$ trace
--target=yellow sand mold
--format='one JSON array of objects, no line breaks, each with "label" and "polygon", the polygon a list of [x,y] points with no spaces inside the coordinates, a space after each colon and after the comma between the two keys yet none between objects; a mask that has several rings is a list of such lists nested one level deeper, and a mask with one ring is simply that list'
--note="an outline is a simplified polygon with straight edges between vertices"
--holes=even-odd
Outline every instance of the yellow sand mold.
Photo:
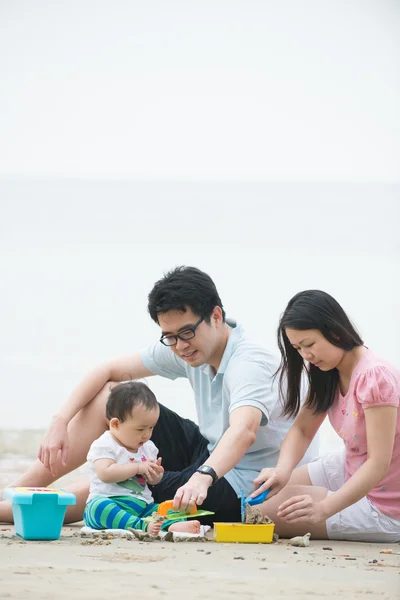
[{"label": "yellow sand mold", "polygon": [[216,542],[251,543],[271,543],[273,540],[274,524],[259,524],[225,523],[216,523],[214,525],[214,537]]}]

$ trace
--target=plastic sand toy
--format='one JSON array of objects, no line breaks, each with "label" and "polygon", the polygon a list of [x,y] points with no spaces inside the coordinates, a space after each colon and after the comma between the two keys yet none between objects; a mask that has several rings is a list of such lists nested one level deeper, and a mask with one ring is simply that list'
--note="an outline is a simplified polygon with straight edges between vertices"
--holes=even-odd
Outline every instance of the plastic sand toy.
[{"label": "plastic sand toy", "polygon": [[214,522],[214,538],[216,542],[220,542],[227,543],[231,542],[236,543],[271,543],[273,540],[274,529],[275,525],[273,523],[269,524],[224,523]]},{"label": "plastic sand toy", "polygon": [[54,540],[59,539],[67,506],[76,504],[76,496],[63,490],[50,488],[17,487],[15,488],[6,488],[3,493],[4,499],[9,500],[12,504],[12,508],[16,533],[26,540]]},{"label": "plastic sand toy", "polygon": [[216,542],[253,543],[272,543],[275,525],[271,522],[258,522],[263,520],[262,513],[258,511],[259,515],[252,515],[259,518],[250,522],[246,522],[250,515],[246,513],[256,512],[250,510],[246,510],[264,502],[270,490],[266,490],[255,498],[245,497],[243,490],[241,493],[241,523],[214,523],[214,537]]},{"label": "plastic sand toy", "polygon": [[241,519],[242,523],[245,523],[246,511],[246,505],[253,506],[260,504],[264,502],[269,492],[269,489],[267,489],[258,496],[254,498],[249,497],[245,497],[243,490],[241,490]]},{"label": "plastic sand toy", "polygon": [[[171,520],[171,521],[191,518],[200,517],[214,514],[214,512],[203,510],[199,510],[196,504],[191,508],[190,512],[181,511],[177,511],[173,509],[173,500],[163,501],[165,502],[160,503],[157,511],[159,515],[166,517],[166,519]],[[142,520],[149,520],[152,518],[146,518]]]}]

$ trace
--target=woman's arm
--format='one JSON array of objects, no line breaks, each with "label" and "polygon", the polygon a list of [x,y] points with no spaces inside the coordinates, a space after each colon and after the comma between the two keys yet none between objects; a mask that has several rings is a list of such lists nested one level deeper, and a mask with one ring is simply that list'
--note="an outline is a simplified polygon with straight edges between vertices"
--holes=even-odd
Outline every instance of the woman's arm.
[{"label": "woman's arm", "polygon": [[393,406],[378,406],[365,408],[365,415],[368,455],[367,460],[341,488],[334,494],[327,497],[321,505],[326,519],[353,504],[368,494],[386,475],[389,469],[392,457],[395,436],[398,408]]},{"label": "woman's arm", "polygon": [[314,411],[304,406],[303,406],[292,426],[288,432],[282,444],[277,465],[275,468],[266,468],[261,471],[259,475],[254,481],[255,490],[250,497],[255,497],[265,490],[269,488],[269,498],[278,493],[289,481],[292,471],[302,459],[322,423],[326,417],[326,413],[315,415]]},{"label": "woman's arm", "polygon": [[390,466],[394,443],[398,408],[393,406],[378,406],[365,408],[365,413],[368,456],[366,461],[338,491],[317,503],[309,495],[292,497],[279,507],[278,516],[287,522],[300,522],[317,523],[328,518],[355,503],[368,494],[386,475]]},{"label": "woman's arm", "polygon": [[316,415],[313,410],[303,406],[296,419],[285,438],[282,445],[277,465],[277,467],[292,471],[302,459],[321,425],[326,417],[326,413]]}]

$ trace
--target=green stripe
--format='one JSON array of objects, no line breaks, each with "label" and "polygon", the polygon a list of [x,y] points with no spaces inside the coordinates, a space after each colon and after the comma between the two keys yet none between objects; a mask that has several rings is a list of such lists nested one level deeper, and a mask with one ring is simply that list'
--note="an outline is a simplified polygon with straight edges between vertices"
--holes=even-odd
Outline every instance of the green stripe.
[{"label": "green stripe", "polygon": [[105,528],[107,524],[107,518],[109,514],[115,507],[114,503],[110,502],[103,510],[101,514],[101,518],[100,519],[101,523]]},{"label": "green stripe", "polygon": [[[116,504],[127,512],[133,514],[132,507],[127,503],[118,499],[119,500],[113,500]],[[140,513],[147,505],[147,503],[143,501],[135,499],[140,509]]]},{"label": "green stripe", "polygon": [[120,510],[116,515],[113,520],[111,529],[119,529],[119,525],[123,517],[125,516],[126,512],[127,511]]}]

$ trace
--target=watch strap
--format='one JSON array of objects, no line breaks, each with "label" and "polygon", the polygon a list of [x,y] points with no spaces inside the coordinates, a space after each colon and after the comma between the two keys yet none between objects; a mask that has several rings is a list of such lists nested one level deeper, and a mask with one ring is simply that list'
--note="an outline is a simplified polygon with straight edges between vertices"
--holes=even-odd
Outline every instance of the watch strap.
[{"label": "watch strap", "polygon": [[196,472],[198,472],[202,474],[209,475],[212,477],[212,484],[213,484],[218,480],[218,476],[215,470],[211,467],[207,465],[203,465],[198,468]]}]

